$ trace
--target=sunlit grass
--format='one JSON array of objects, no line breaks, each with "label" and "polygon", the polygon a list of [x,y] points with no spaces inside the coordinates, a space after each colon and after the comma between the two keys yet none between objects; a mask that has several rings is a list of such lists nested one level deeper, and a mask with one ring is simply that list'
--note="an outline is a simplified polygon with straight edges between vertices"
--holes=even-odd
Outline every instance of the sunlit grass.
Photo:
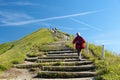
[{"label": "sunlit grass", "polygon": [[90,44],[90,49],[93,50],[94,54],[95,54],[94,58],[95,60],[94,61],[97,68],[98,74],[99,75],[95,78],[98,80],[119,80],[120,78],[120,57],[106,50],[105,51],[105,59],[103,60],[101,60],[102,52],[102,47],[100,46],[96,46],[92,44]]},{"label": "sunlit grass", "polygon": [[15,45],[11,42],[12,43],[8,43],[0,44],[0,55],[4,53],[8,50],[12,49],[14,46]]},{"label": "sunlit grass", "polygon": [[[120,80],[120,56],[118,56],[112,53],[107,50],[105,50],[105,59],[103,60],[101,59],[102,55],[102,46],[100,45],[97,46],[93,44],[89,44],[89,53],[86,52],[86,49],[82,50],[82,54],[84,57],[89,59],[90,60],[94,61],[94,63],[96,67],[96,71],[98,74],[98,76],[96,76],[96,80]],[[72,49],[73,47],[72,43],[70,44],[66,44],[66,45],[71,47]]]},{"label": "sunlit grass", "polygon": [[25,37],[18,41],[14,42],[14,46],[10,44],[12,44],[13,43],[6,44],[8,43],[4,44],[1,44],[0,47],[1,47],[0,52],[1,56],[0,54],[0,71],[2,71],[6,69],[11,67],[13,64],[23,62],[26,57],[26,54],[31,51],[32,48],[33,50],[33,51],[41,47],[41,44],[46,44],[50,43],[54,41],[54,38],[51,32],[47,29],[43,29],[45,28],[41,29]]}]

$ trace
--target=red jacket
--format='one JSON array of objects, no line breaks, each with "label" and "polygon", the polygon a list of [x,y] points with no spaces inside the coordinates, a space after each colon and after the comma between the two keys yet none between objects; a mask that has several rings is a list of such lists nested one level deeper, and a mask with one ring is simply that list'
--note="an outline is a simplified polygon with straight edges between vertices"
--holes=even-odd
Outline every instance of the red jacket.
[{"label": "red jacket", "polygon": [[73,43],[74,44],[76,44],[76,49],[84,49],[86,47],[84,46],[85,40],[80,36],[78,36],[74,38]]}]

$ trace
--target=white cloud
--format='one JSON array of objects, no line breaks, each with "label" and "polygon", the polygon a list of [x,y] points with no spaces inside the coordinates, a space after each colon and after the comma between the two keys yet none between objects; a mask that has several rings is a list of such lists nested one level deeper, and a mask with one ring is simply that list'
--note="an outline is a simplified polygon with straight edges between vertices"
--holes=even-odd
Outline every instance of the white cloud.
[{"label": "white cloud", "polygon": [[95,43],[98,44],[111,45],[120,45],[120,43],[117,39],[116,41],[110,40],[95,40]]},{"label": "white cloud", "polygon": [[75,14],[67,15],[63,16],[59,16],[47,18],[41,19],[31,20],[21,21],[15,22],[11,22],[7,24],[4,24],[4,26],[11,26],[22,25],[29,24],[33,23],[46,21],[51,20],[60,19],[74,17],[81,16],[94,13],[97,12],[101,11],[99,10],[95,11],[92,11],[86,12]]},{"label": "white cloud", "polygon": [[76,19],[70,18],[72,21],[82,24],[91,29],[92,29],[99,31],[103,31],[101,29],[91,25],[82,21]]},{"label": "white cloud", "polygon": [[83,31],[88,30],[90,29],[88,28],[84,28],[86,27],[82,28],[77,28],[77,30],[85,30]]},{"label": "white cloud", "polygon": [[5,3],[1,2],[0,6],[12,6],[10,5],[15,6],[13,5],[22,6],[33,6],[38,4],[34,3],[28,2],[23,1],[25,2],[19,2],[21,1],[17,2],[3,2]]},{"label": "white cloud", "polygon": [[73,28],[67,27],[61,27],[60,25],[60,29],[69,30],[73,30]]},{"label": "white cloud", "polygon": [[33,18],[28,15],[23,13],[19,13],[7,12],[1,12],[0,10],[0,23],[3,25],[5,25],[18,22],[21,21],[32,20]]},{"label": "white cloud", "polygon": [[29,2],[15,2],[11,3],[13,4],[21,6],[26,5],[29,6],[27,5],[31,6],[36,5],[36,4]]}]

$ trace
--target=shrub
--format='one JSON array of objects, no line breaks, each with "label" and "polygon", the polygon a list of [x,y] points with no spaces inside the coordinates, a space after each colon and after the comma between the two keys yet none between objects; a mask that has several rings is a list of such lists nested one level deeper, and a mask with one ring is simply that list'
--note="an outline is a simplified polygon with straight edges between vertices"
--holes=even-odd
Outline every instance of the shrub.
[{"label": "shrub", "polygon": [[5,66],[1,65],[0,66],[0,71],[3,71],[7,69]]},{"label": "shrub", "polygon": [[55,66],[61,66],[62,64],[59,60],[58,62],[53,65]]},{"label": "shrub", "polygon": [[18,60],[14,60],[10,62],[13,64],[19,64],[19,61]]}]

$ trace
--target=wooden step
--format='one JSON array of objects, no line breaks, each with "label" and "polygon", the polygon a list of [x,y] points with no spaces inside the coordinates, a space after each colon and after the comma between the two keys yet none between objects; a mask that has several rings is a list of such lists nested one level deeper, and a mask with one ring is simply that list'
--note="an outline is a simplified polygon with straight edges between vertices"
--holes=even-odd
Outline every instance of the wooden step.
[{"label": "wooden step", "polygon": [[74,59],[72,58],[77,59],[78,59],[78,56],[48,56],[44,57],[40,57],[37,59]]},{"label": "wooden step", "polygon": [[38,72],[38,73],[36,77],[45,78],[76,78],[89,77],[94,77],[96,74],[96,72],[85,71],[83,72],[67,72],[53,71],[42,71]]},{"label": "wooden step", "polygon": [[14,67],[19,68],[33,68],[45,66],[77,66],[84,65],[93,64],[93,62],[89,61],[77,61],[73,62],[52,62],[40,63],[36,63],[32,64],[34,63],[30,64],[20,64],[14,65]]},{"label": "wooden step", "polygon": [[84,71],[94,70],[95,68],[95,66],[93,65],[83,65],[81,66],[44,66],[41,68],[45,71],[72,71],[76,72],[77,70],[77,72]]}]

